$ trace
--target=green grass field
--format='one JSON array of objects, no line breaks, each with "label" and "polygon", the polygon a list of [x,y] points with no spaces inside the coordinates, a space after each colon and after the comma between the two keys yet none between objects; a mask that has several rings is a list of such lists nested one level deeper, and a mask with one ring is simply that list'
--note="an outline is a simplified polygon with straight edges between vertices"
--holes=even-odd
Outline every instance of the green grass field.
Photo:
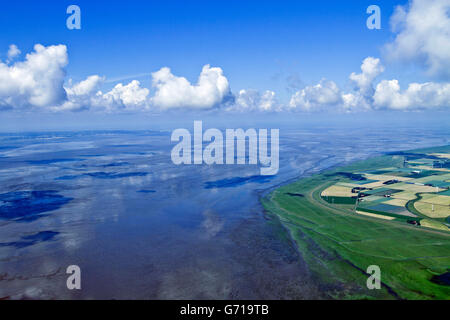
[{"label": "green grass field", "polygon": [[[354,172],[391,167],[401,167],[404,157],[396,156],[383,156],[325,172],[279,188],[261,200],[268,215],[274,218],[278,218],[296,244],[299,251],[313,273],[323,285],[330,298],[347,299],[450,299],[450,286],[435,283],[430,280],[434,277],[450,271],[450,232],[427,229],[410,225],[400,220],[390,221],[359,215],[354,212],[351,204],[332,204],[321,198],[321,192],[331,185],[344,179],[335,173],[343,171]],[[368,276],[365,271],[369,265],[378,265],[381,269],[381,280],[383,285],[381,290],[368,290],[366,284]],[[435,152],[447,152],[449,147],[437,148]],[[305,197],[295,197],[289,194],[303,194]]]}]

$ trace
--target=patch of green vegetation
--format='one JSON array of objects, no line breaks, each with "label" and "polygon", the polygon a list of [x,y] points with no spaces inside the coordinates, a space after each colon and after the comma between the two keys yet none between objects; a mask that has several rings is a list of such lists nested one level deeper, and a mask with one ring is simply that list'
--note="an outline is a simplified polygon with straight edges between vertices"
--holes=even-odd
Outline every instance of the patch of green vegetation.
[{"label": "patch of green vegetation", "polygon": [[353,204],[353,206],[356,202],[356,199],[354,198],[346,197],[328,196],[323,196],[322,198],[329,203],[336,204]]},{"label": "patch of green vegetation", "polygon": [[439,222],[432,219],[424,219],[422,220],[421,221],[421,225],[425,227],[441,230],[446,231],[450,230],[446,227],[446,226]]},{"label": "patch of green vegetation", "polygon": [[418,218],[407,216],[397,214],[385,211],[379,211],[365,208],[361,207],[358,207],[357,210],[365,212],[377,214],[387,216],[393,217],[401,220],[420,221],[420,219]]},{"label": "patch of green vegetation", "polygon": [[[406,224],[404,220],[388,221],[355,214],[348,206],[331,204],[321,197],[321,192],[332,184],[342,180],[335,173],[340,172],[360,172],[364,170],[375,170],[388,167],[402,167],[404,158],[400,156],[383,156],[356,163],[309,177],[279,188],[263,199],[262,202],[268,214],[278,218],[297,245],[300,253],[314,274],[320,279],[331,298],[358,299],[450,299],[450,286],[431,282],[432,276],[450,271],[450,233],[428,230]],[[383,286],[381,290],[370,290],[365,286],[368,276],[365,272],[370,265],[380,265]],[[299,193],[305,197],[291,197],[287,193]]]}]

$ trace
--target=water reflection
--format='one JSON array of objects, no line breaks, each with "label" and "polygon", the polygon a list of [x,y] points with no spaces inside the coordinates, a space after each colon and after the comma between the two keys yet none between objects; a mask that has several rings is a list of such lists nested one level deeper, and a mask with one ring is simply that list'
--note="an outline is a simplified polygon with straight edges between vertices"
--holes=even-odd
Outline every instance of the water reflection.
[{"label": "water reflection", "polygon": [[[257,198],[265,190],[302,175],[314,173],[342,162],[351,161],[384,152],[447,144],[449,132],[418,129],[398,132],[374,129],[368,134],[356,129],[321,128],[317,129],[282,130],[280,137],[280,171],[275,177],[259,176],[259,166],[194,165],[176,166],[170,161],[170,133],[140,132],[101,132],[0,135],[0,298],[63,298],[99,299],[126,298],[146,299],[157,298],[218,298],[255,299],[326,298],[323,287],[309,272],[301,257],[278,224],[265,216]],[[77,292],[67,290],[65,268],[74,263],[82,268],[82,290]]]}]

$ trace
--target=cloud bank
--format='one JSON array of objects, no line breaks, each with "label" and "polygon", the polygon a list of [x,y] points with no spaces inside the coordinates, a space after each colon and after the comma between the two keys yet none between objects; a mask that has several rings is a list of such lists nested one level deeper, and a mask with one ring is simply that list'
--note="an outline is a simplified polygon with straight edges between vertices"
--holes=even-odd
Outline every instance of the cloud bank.
[{"label": "cloud bank", "polygon": [[[385,70],[378,58],[370,57],[363,60],[360,73],[351,73],[348,78],[353,85],[353,91],[345,92],[333,81],[323,79],[318,84],[306,86],[293,94],[288,104],[284,105],[277,100],[275,92],[268,90],[262,93],[252,89],[243,89],[233,96],[227,79],[220,68],[213,68],[208,65],[204,66],[196,84],[191,84],[186,78],[173,75],[168,67],[152,73],[152,86],[155,91],[150,97],[150,90],[142,86],[139,81],[133,80],[127,84],[120,83],[105,93],[100,90],[105,81],[104,77],[93,75],[75,84],[70,80],[65,84],[65,68],[68,62],[67,48],[63,45],[45,47],[41,45],[36,45],[33,52],[27,55],[24,61],[11,64],[0,62],[0,109],[13,109],[17,110],[34,109],[53,111],[71,111],[94,110],[102,112],[138,111],[178,109],[190,109],[203,110],[221,107],[226,111],[241,112],[261,111],[265,112],[296,111],[306,112],[331,111],[347,112],[382,109],[407,110],[448,108],[450,104],[450,83],[427,82],[423,83],[410,83],[403,92],[397,79],[382,80],[375,85],[375,81]],[[17,56],[19,50],[8,57]]]},{"label": "cloud bank", "polygon": [[344,92],[332,81],[322,80],[318,85],[308,86],[301,90],[296,92],[292,97],[289,105],[291,109],[297,109],[310,112],[327,110],[331,109],[344,112],[386,109],[399,110],[413,110],[442,109],[450,107],[450,83],[438,83],[434,82],[416,83],[410,83],[406,90],[402,91],[398,80],[394,79],[390,80],[381,80],[378,84],[374,85],[375,79],[382,74],[384,68],[381,64],[380,60],[372,57],[368,57],[362,62],[361,69],[361,74],[351,73],[348,79],[354,84],[354,90],[350,92]]},{"label": "cloud bank", "polygon": [[0,63],[0,109],[18,110],[37,109],[49,111],[70,111],[95,110],[107,112],[128,111],[144,111],[148,110],[181,108],[210,109],[220,105],[231,94],[228,81],[221,68],[216,68],[205,65],[200,74],[197,84],[193,85],[186,78],[173,75],[169,68],[164,68],[152,74],[152,83],[155,93],[151,98],[149,88],[142,87],[140,81],[132,80],[127,84],[119,83],[109,91],[103,93],[100,89],[105,82],[105,78],[98,75],[93,75],[75,84],[71,79],[65,84],[66,73],[65,69],[68,63],[67,47],[63,45],[49,46],[47,47],[37,44],[32,52],[26,55],[25,60],[11,64],[12,60],[20,54],[20,50],[15,45],[11,45],[8,52],[8,60]]},{"label": "cloud bank", "polygon": [[450,0],[412,0],[405,6],[397,6],[391,20],[392,29],[396,36],[385,47],[387,58],[405,63],[414,63],[422,66],[432,81],[402,84],[396,79],[381,79],[385,68],[379,58],[367,57],[362,61],[360,71],[349,73],[348,80],[351,88],[343,89],[334,81],[323,78],[319,83],[307,85],[293,93],[286,103],[280,103],[274,91],[268,90],[262,92],[252,89],[244,89],[232,94],[229,82],[221,68],[204,65],[195,84],[184,77],[175,75],[167,66],[152,73],[148,88],[136,80],[117,84],[108,91],[102,91],[102,87],[113,81],[99,75],[92,75],[77,83],[66,79],[66,68],[68,64],[68,54],[66,45],[45,46],[38,44],[20,62],[21,50],[12,43],[8,49],[5,62],[0,61],[0,110],[78,111],[89,110],[101,112],[157,112],[174,109],[208,110],[218,109],[230,112],[353,112],[384,109],[405,110],[449,109],[450,105]]}]

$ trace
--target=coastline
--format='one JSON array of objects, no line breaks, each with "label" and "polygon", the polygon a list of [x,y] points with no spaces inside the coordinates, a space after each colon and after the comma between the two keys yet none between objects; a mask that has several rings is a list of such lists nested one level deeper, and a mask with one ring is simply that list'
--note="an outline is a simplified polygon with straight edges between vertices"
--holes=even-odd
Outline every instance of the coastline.
[{"label": "coastline", "polygon": [[[338,250],[347,251],[343,249],[335,249],[336,244],[331,244],[335,239],[324,239],[320,232],[315,232],[314,217],[311,212],[318,209],[330,218],[336,218],[334,210],[321,208],[312,201],[308,205],[308,201],[313,199],[312,192],[309,199],[307,194],[299,193],[299,197],[286,198],[286,194],[292,189],[300,189],[312,191],[302,184],[306,182],[313,182],[319,178],[323,178],[331,172],[350,167],[360,166],[375,159],[390,157],[389,153],[383,153],[369,156],[364,160],[353,161],[349,164],[338,164],[311,175],[302,175],[302,177],[290,180],[273,188],[260,197],[260,201],[264,208],[264,214],[268,217],[278,220],[296,246],[297,250],[315,276],[325,283],[341,285],[341,290],[337,289],[334,295],[331,289],[330,298],[359,299],[371,299],[376,298],[387,299],[432,298],[432,294],[426,293],[412,293],[407,290],[396,291],[397,279],[392,274],[388,275],[386,282],[382,281],[384,291],[381,295],[365,290],[362,282],[351,288],[355,282],[354,271],[358,269],[361,274],[358,281],[366,280],[368,275],[362,265],[360,257],[354,257],[347,252],[342,256]],[[411,230],[410,226],[405,226],[375,218],[344,214],[345,219],[359,220],[387,228],[385,224],[389,224],[393,230]],[[443,237],[439,234],[435,235],[435,231],[425,230],[414,230],[414,236],[430,233],[434,234],[427,237],[439,237],[446,240],[450,246],[450,241],[447,234]],[[329,268],[322,268],[321,264],[326,266],[330,256],[341,261],[344,265],[330,263]],[[441,286],[441,298],[450,298],[450,289],[446,286]],[[330,271],[339,275],[329,282]],[[353,268],[353,276],[346,277],[344,274]],[[294,207],[306,209],[311,211],[295,211]],[[449,255],[443,258],[450,260],[450,251]],[[364,241],[360,239],[351,241]],[[390,283],[396,284],[392,287]],[[409,233],[412,231],[404,231]]]}]

